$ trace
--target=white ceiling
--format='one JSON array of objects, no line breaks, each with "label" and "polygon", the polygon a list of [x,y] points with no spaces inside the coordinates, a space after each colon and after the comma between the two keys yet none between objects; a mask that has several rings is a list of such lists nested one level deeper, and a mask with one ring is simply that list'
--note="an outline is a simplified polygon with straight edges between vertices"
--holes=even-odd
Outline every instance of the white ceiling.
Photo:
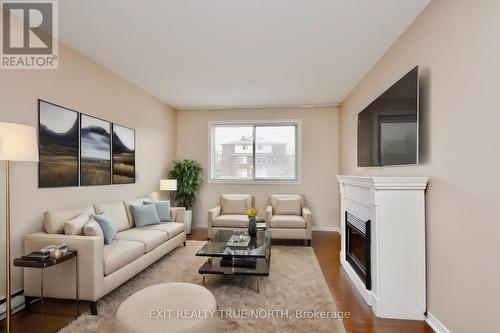
[{"label": "white ceiling", "polygon": [[341,102],[397,38],[410,24],[430,0],[146,0],[59,0],[59,28],[61,41],[70,46],[172,106],[178,108],[314,105],[336,104]]}]

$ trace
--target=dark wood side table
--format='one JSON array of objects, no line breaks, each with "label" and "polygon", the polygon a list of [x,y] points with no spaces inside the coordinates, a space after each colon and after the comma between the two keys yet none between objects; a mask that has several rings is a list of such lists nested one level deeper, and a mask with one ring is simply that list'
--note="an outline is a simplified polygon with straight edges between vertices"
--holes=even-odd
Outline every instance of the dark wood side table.
[{"label": "dark wood side table", "polygon": [[79,279],[78,258],[78,254],[76,250],[68,250],[66,254],[59,258],[55,259],[50,258],[43,262],[30,260],[21,257],[14,259],[14,266],[19,267],[32,268],[36,268],[41,269],[40,293],[41,305],[41,321],[42,323],[41,328],[43,332],[44,303],[44,270],[47,268],[58,265],[71,259],[75,257],[76,283],[76,318],[79,314]]}]

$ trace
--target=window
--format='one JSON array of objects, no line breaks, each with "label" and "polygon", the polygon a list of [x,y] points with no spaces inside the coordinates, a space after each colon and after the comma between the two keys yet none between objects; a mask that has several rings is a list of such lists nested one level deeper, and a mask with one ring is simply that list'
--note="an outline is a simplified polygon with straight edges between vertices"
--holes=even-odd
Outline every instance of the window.
[{"label": "window", "polygon": [[257,157],[256,162],[256,164],[260,164],[261,165],[266,164],[266,158],[264,157]]},{"label": "window", "polygon": [[210,122],[210,177],[210,181],[247,181],[254,182],[279,181],[287,181],[298,182],[300,173],[299,167],[300,135],[300,121],[267,121],[265,122]]},{"label": "window", "polygon": [[247,178],[248,174],[248,173],[247,169],[238,169],[238,177],[241,178]]}]

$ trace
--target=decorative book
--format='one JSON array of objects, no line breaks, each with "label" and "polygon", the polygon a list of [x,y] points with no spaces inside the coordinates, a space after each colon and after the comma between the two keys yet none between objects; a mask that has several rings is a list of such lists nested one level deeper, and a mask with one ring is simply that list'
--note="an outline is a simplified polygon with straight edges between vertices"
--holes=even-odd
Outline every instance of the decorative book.
[{"label": "decorative book", "polygon": [[243,248],[248,246],[251,239],[251,237],[247,235],[232,235],[227,244],[228,246],[233,247],[241,247]]},{"label": "decorative book", "polygon": [[36,253],[32,253],[21,257],[23,260],[30,261],[41,262],[45,262],[51,256],[47,253],[48,254]]}]

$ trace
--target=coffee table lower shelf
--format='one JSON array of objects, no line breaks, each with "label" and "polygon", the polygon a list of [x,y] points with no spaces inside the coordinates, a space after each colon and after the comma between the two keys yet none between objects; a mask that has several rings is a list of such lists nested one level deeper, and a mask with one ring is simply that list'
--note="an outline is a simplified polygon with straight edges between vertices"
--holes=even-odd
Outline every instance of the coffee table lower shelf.
[{"label": "coffee table lower shelf", "polygon": [[256,290],[258,294],[260,291],[260,277],[265,276],[269,276],[269,268],[270,260],[263,258],[257,258],[255,267],[243,267],[225,266],[221,266],[222,257],[210,257],[200,268],[198,273],[202,275],[203,283],[204,285],[206,280],[206,275],[212,274],[223,275],[256,276]]}]

